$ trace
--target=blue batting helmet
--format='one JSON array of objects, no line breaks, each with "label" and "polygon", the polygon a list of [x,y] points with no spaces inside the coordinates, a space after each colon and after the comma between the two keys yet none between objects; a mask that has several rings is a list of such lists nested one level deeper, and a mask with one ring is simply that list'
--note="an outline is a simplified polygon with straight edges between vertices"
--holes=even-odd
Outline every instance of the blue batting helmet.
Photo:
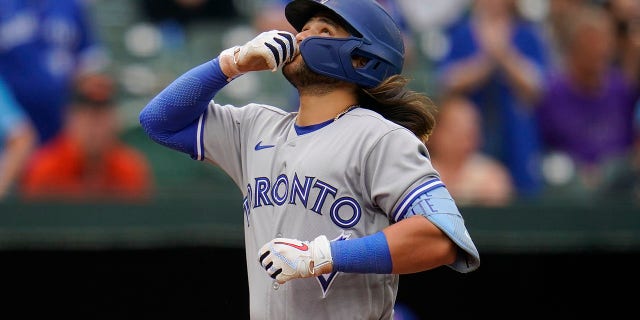
[{"label": "blue batting helmet", "polygon": [[[327,76],[358,84],[367,88],[375,87],[389,76],[401,73],[404,61],[404,45],[401,32],[397,24],[380,4],[373,0],[293,0],[286,5],[285,16],[289,22],[297,31],[301,31],[306,22],[320,11],[327,10],[331,11],[339,16],[352,35],[347,38],[333,38],[313,36],[307,38],[300,44],[300,51],[305,62],[311,70]],[[352,64],[352,59],[355,55],[369,59],[365,66],[356,68]]]}]

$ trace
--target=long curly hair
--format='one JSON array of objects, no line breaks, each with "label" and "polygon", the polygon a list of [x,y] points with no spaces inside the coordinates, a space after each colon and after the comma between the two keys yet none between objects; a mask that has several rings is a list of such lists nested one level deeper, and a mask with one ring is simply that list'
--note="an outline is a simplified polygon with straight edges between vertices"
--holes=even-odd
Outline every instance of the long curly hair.
[{"label": "long curly hair", "polygon": [[437,110],[436,106],[430,98],[424,94],[410,89],[407,86],[409,79],[401,75],[395,75],[388,78],[379,85],[373,88],[367,89],[360,88],[358,98],[361,107],[369,109],[380,114],[385,118],[408,129],[416,135],[422,142],[426,144],[432,132],[436,122],[435,117]]}]

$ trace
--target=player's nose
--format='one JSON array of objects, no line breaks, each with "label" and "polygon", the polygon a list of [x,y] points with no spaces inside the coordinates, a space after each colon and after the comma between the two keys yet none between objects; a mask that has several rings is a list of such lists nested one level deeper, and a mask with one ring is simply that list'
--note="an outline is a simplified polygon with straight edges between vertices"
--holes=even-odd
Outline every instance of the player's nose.
[{"label": "player's nose", "polygon": [[295,37],[297,42],[300,43],[307,37],[309,36],[309,35],[308,31],[302,31],[298,33],[297,33]]}]

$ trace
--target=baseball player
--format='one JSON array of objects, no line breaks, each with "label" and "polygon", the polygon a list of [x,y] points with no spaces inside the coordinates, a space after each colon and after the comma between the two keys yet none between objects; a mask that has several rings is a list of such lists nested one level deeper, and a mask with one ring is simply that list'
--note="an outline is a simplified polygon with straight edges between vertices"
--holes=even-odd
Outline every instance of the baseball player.
[{"label": "baseball player", "polygon": [[[400,30],[384,9],[373,0],[294,0],[285,7],[285,16],[298,33],[273,30],[264,32],[245,44],[224,50],[216,57],[186,72],[151,100],[140,113],[141,126],[154,141],[220,167],[232,178],[243,194],[244,227],[251,319],[392,319],[400,274],[420,272],[445,265],[456,271],[466,273],[479,268],[479,254],[468,232],[457,206],[431,164],[424,142],[434,126],[433,107],[426,96],[406,89],[407,79],[401,76],[404,52]],[[213,97],[229,82],[247,72],[279,69],[298,91],[300,103],[298,112],[286,112],[277,107],[254,103],[239,107],[219,103]]]}]

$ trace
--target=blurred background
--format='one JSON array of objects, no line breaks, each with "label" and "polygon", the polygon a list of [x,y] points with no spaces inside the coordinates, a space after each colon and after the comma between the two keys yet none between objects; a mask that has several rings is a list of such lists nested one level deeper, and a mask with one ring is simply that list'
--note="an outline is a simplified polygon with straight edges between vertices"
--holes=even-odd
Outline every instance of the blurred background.
[{"label": "blurred background", "polygon": [[[241,192],[222,171],[152,142],[139,127],[138,114],[151,98],[182,73],[214,57],[225,48],[245,43],[263,30],[291,28],[283,18],[283,0],[0,0],[0,279],[8,307],[29,306],[19,312],[97,318],[132,316],[172,316],[192,319],[217,317],[223,312],[239,319],[248,318],[248,292],[243,244]],[[438,315],[457,316],[484,315],[512,318],[510,309],[533,316],[568,316],[624,313],[633,299],[619,290],[639,279],[633,269],[640,260],[640,0],[396,0],[380,1],[398,21],[404,33],[406,48],[404,75],[412,79],[411,88],[429,95],[439,108],[438,123],[428,145],[434,165],[457,202],[483,259],[479,270],[463,275],[446,268],[401,277],[397,319],[425,319]],[[238,105],[260,102],[296,111],[295,91],[279,72],[252,73],[235,80],[216,96],[217,103]]]}]

